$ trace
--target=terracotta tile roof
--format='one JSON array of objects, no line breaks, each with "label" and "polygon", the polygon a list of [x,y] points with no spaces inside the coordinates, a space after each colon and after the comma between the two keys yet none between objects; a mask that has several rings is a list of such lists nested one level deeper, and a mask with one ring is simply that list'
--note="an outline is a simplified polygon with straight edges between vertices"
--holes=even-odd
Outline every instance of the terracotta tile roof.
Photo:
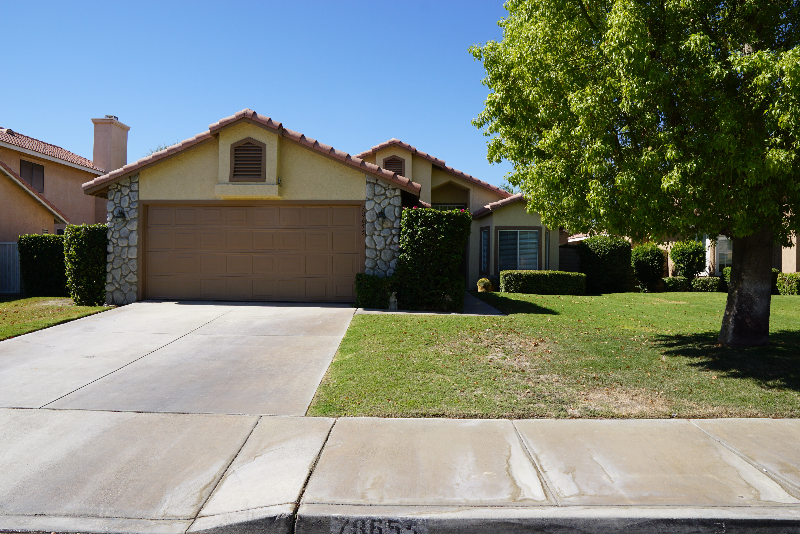
[{"label": "terracotta tile roof", "polygon": [[522,193],[517,193],[501,200],[488,204],[476,211],[472,215],[473,219],[479,219],[490,214],[490,213],[506,206],[520,201],[524,201],[524,197]]},{"label": "terracotta tile roof", "polygon": [[69,225],[69,222],[64,214],[55,206],[16,173],[6,164],[0,160],[0,169],[19,185],[22,187],[41,204],[64,223]]},{"label": "terracotta tile roof", "polygon": [[92,161],[77,155],[62,148],[21,134],[10,129],[0,127],[0,141],[8,144],[55,158],[99,172],[106,172],[94,165]]},{"label": "terracotta tile roof", "polygon": [[112,182],[142,168],[213,137],[217,131],[236,122],[243,120],[260,125],[289,140],[297,143],[309,149],[339,161],[349,166],[388,182],[402,189],[418,195],[422,187],[397,173],[393,173],[375,165],[294,131],[284,128],[282,123],[274,121],[270,118],[261,116],[251,109],[246,109],[210,125],[209,130],[187,140],[125,166],[110,173],[83,184],[84,192],[91,194],[102,190]]},{"label": "terracotta tile roof", "polygon": [[451,174],[464,180],[489,190],[499,195],[504,198],[510,197],[511,193],[481,180],[463,172],[446,165],[444,160],[439,159],[419,150],[412,146],[394,138],[375,146],[368,150],[357,154],[356,157],[363,158],[376,153],[385,148],[395,146],[402,148],[421,158],[428,160],[434,165]]}]

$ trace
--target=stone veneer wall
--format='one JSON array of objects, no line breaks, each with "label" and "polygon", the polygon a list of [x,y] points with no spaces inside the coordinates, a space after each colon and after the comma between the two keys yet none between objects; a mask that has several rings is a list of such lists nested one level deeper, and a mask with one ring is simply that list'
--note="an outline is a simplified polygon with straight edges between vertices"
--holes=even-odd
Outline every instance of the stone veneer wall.
[{"label": "stone veneer wall", "polygon": [[[118,305],[128,304],[136,301],[138,285],[137,265],[138,249],[138,209],[139,179],[138,174],[109,185],[107,208],[108,245],[107,250],[106,303]],[[113,216],[119,207],[124,213],[124,217]]]},{"label": "stone veneer wall", "polygon": [[400,189],[392,187],[367,175],[365,208],[366,212],[365,239],[366,248],[365,273],[381,276],[391,276],[395,271],[399,249],[400,224],[402,209],[401,193]]}]

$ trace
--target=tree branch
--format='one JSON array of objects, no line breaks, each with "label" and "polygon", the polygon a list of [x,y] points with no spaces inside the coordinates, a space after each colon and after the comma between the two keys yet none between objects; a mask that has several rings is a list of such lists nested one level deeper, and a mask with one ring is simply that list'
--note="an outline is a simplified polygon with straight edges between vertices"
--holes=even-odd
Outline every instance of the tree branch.
[{"label": "tree branch", "polygon": [[581,9],[581,11],[584,17],[590,26],[593,30],[598,31],[598,28],[593,22],[589,16],[588,12],[583,2],[583,0],[578,0],[578,3]]}]

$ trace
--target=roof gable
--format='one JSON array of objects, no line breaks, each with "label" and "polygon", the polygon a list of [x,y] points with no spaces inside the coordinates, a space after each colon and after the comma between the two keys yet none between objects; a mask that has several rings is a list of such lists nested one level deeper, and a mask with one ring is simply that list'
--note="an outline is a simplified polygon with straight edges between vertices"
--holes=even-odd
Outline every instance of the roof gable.
[{"label": "roof gable", "polygon": [[486,205],[472,214],[473,219],[479,219],[507,206],[525,200],[522,193],[517,193],[501,200]]},{"label": "roof gable", "polygon": [[71,166],[76,166],[88,171],[92,171],[96,174],[103,174],[105,171],[94,165],[92,161],[77,155],[60,147],[26,136],[7,128],[0,128],[0,144],[3,144],[26,151],[34,152],[65,163]]},{"label": "roof gable", "polygon": [[241,121],[245,121],[271,131],[282,138],[353,168],[389,183],[396,187],[418,195],[420,191],[419,185],[400,175],[386,170],[377,165],[366,162],[361,159],[322,143],[301,133],[285,128],[281,123],[259,115],[254,110],[246,109],[210,125],[209,130],[159,152],[157,152],[105,175],[83,184],[84,193],[91,194],[101,192],[114,182],[141,169],[213,138],[222,129]]},{"label": "roof gable", "polygon": [[357,154],[356,157],[363,159],[370,155],[376,154],[383,149],[390,147],[399,147],[407,151],[416,156],[429,161],[436,167],[446,172],[463,180],[493,192],[504,198],[510,197],[512,194],[506,191],[463,172],[446,165],[445,161],[423,152],[412,146],[394,138],[375,146],[368,150]]}]

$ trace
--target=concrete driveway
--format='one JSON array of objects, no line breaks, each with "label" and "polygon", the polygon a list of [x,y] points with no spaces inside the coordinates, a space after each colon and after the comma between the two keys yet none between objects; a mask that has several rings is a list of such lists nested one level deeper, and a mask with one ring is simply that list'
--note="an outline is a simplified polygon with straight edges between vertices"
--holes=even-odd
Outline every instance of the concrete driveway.
[{"label": "concrete driveway", "polygon": [[355,310],[344,305],[184,302],[141,302],[9,340],[0,342],[0,407],[184,413],[304,415],[317,387],[338,347]]}]

